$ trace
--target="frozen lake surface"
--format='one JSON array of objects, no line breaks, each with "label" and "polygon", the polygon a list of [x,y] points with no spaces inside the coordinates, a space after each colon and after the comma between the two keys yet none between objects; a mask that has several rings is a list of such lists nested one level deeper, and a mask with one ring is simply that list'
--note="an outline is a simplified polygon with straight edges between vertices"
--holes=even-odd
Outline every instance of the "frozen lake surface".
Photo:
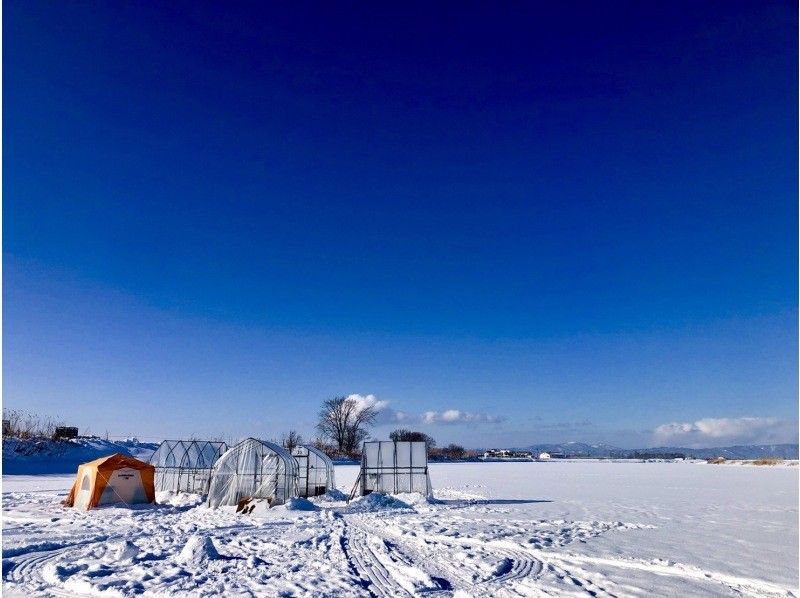
[{"label": "frozen lake surface", "polygon": [[[81,512],[59,505],[75,477],[59,475],[3,477],[3,594],[20,596],[147,595],[221,596],[333,595],[350,596],[494,596],[590,595],[601,596],[798,596],[798,468],[672,463],[553,462],[432,464],[430,473],[437,501],[429,502],[405,494],[396,500],[363,499],[347,505],[342,501],[317,499],[314,511],[278,507],[242,517],[227,509],[209,510],[186,495],[171,498],[168,504],[136,509],[110,508]],[[336,466],[341,491],[349,491],[357,474],[356,466]]]}]

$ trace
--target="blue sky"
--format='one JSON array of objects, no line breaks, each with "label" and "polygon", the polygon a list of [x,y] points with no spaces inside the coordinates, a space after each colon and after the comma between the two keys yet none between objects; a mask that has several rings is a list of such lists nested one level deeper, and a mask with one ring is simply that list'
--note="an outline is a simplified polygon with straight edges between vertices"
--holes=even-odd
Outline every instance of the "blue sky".
[{"label": "blue sky", "polygon": [[154,438],[185,435],[276,436],[291,426],[311,435],[318,404],[334,394],[357,394],[382,408],[379,437],[398,424],[426,430],[441,441],[477,446],[573,440],[602,441],[627,446],[687,442],[706,444],[792,440],[797,436],[797,7],[791,3],[543,4],[404,5],[401,13],[382,7],[266,4],[180,4],[7,2],[4,7],[3,405],[63,417],[93,432]]}]

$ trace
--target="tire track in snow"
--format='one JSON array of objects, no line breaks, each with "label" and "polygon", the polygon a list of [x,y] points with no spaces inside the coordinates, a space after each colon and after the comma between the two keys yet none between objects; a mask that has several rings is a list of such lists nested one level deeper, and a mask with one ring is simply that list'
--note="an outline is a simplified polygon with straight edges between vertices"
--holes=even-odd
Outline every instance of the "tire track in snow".
[{"label": "tire track in snow", "polygon": [[[148,534],[139,533],[134,535],[128,534],[121,534],[113,536],[102,535],[69,544],[64,544],[45,549],[34,549],[3,559],[3,582],[17,584],[19,588],[32,589],[38,595],[46,595],[75,597],[92,596],[92,593],[82,593],[73,589],[67,590],[59,587],[59,583],[45,577],[45,570],[48,565],[60,566],[66,571],[70,566],[64,567],[65,563],[75,562],[90,553],[108,554],[113,543],[142,538]],[[70,577],[85,568],[78,567],[66,576]]]},{"label": "tire track in snow", "polygon": [[[497,545],[491,542],[483,542],[476,540],[459,539],[457,543],[463,546],[467,545],[481,554],[490,555],[500,561],[498,565],[489,577],[475,583],[471,589],[493,595],[509,595],[528,596],[545,594],[535,584],[544,569],[544,563],[527,552],[510,547]],[[437,541],[439,544],[455,548],[452,544]],[[426,541],[433,538],[426,537]]]},{"label": "tire track in snow", "polygon": [[[486,550],[489,544],[476,540],[444,537],[451,541],[446,541],[409,530],[395,524],[399,532],[393,532],[392,527],[359,516],[351,516],[350,520],[359,527],[366,530],[381,530],[381,536],[384,540],[391,539],[403,552],[410,553],[414,558],[405,561],[410,565],[424,567],[431,578],[443,581],[446,587],[431,591],[452,595],[453,589],[461,589],[470,592],[480,591],[480,595],[516,595],[520,596],[543,595],[541,590],[530,585],[542,573],[544,566],[542,561],[531,556],[528,552],[504,546],[493,546],[491,550]],[[474,581],[481,574],[472,568],[472,575],[466,575],[470,569],[462,563],[459,567],[450,563],[457,561],[452,554],[446,554],[463,548],[467,545],[481,554],[490,555],[500,560],[496,574],[484,579]],[[409,542],[409,536],[419,539],[417,542]],[[425,590],[426,594],[432,590]]]},{"label": "tire track in snow", "polygon": [[458,580],[461,573],[454,569],[441,566],[440,560],[422,552],[417,547],[409,543],[406,539],[391,533],[385,522],[386,516],[382,517],[380,522],[363,515],[348,515],[347,520],[351,528],[356,527],[366,534],[372,544],[378,546],[379,550],[374,553],[386,563],[389,558],[389,569],[396,571],[396,577],[406,590],[413,595],[422,594],[434,596],[439,595],[451,596],[453,592],[453,580]]},{"label": "tire track in snow", "polygon": [[24,588],[38,594],[43,592],[47,595],[71,597],[83,596],[73,591],[67,591],[56,586],[44,577],[43,570],[48,564],[62,562],[65,555],[79,548],[83,548],[105,541],[101,539],[74,544],[59,548],[41,551],[34,551],[22,554],[7,560],[12,561],[12,567],[4,576],[4,582],[18,584],[20,589]]},{"label": "tire track in snow", "polygon": [[496,554],[501,555],[506,554],[511,563],[507,573],[486,580],[480,585],[492,587],[498,586],[504,586],[509,582],[517,582],[517,585],[505,589],[522,596],[541,595],[549,595],[541,585],[530,585],[540,581],[546,574],[554,576],[560,583],[568,583],[573,588],[594,597],[615,598],[615,594],[606,588],[597,585],[591,580],[583,576],[578,575],[573,571],[562,568],[549,561],[546,555],[539,553],[534,554],[525,548],[512,545],[505,541],[488,542],[486,547]]},{"label": "tire track in snow", "polygon": [[410,596],[409,592],[395,580],[369,545],[369,536],[364,530],[356,526],[350,525],[339,515],[335,515],[335,519],[341,522],[342,526],[341,530],[340,543],[351,568],[359,578],[367,583],[363,586],[374,596],[385,598],[392,598],[396,596]]},{"label": "tire track in snow", "polygon": [[756,597],[767,596],[778,596],[788,598],[798,596],[794,591],[776,584],[755,579],[735,576],[717,572],[707,571],[695,566],[678,563],[664,563],[631,559],[620,559],[579,555],[571,555],[553,554],[553,560],[570,565],[585,564],[607,566],[642,571],[661,575],[679,577],[689,580],[708,582],[714,582],[724,585],[736,594],[752,595]]},{"label": "tire track in snow", "polygon": [[[455,571],[455,575],[451,577],[454,586],[482,596],[550,596],[553,590],[563,592],[563,588],[542,583],[545,575],[553,577],[560,582],[569,584],[571,590],[593,596],[614,598],[615,594],[606,588],[599,586],[591,580],[556,565],[547,558],[550,553],[531,549],[506,540],[483,541],[472,538],[458,537],[430,534],[417,534],[421,541],[428,546],[435,545],[452,552],[467,548],[482,556],[484,561],[490,558],[497,559],[499,563],[494,573],[478,581],[464,579],[464,567],[457,569],[451,566],[451,570]],[[428,563],[432,558],[446,563],[452,560],[444,555],[444,550],[432,549],[421,558]],[[402,539],[402,534],[390,534],[395,538]]]}]

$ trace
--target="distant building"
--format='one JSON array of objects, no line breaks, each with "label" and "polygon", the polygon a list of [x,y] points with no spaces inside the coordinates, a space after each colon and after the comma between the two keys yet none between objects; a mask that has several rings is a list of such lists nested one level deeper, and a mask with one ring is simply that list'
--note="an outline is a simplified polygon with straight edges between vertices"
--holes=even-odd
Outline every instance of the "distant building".
[{"label": "distant building", "polygon": [[70,439],[78,437],[78,427],[60,426],[62,427],[56,427],[53,438],[57,440],[60,439]]},{"label": "distant building", "polygon": [[543,461],[552,459],[550,453],[546,452],[539,453],[538,460]]},{"label": "distant building", "polygon": [[505,449],[491,449],[486,451],[480,459],[483,460],[533,460],[533,456],[532,453],[525,451],[516,451]]}]

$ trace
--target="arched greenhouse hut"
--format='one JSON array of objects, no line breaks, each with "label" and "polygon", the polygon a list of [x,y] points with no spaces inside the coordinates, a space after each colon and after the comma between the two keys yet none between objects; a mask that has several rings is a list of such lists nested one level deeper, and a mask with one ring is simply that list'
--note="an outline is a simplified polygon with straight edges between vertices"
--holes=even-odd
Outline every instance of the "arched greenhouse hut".
[{"label": "arched greenhouse hut", "polygon": [[214,464],[217,460],[227,449],[227,445],[223,442],[219,442],[195,440],[164,440],[150,458],[150,464],[155,467],[155,491],[170,491],[203,494],[208,492],[211,473]]},{"label": "arched greenhouse hut", "polygon": [[299,496],[303,497],[318,496],[324,494],[330,489],[335,488],[334,465],[330,458],[322,451],[311,445],[299,445],[293,449],[292,453],[298,464],[298,474],[297,483]]},{"label": "arched greenhouse hut", "polygon": [[297,496],[297,479],[298,467],[295,458],[285,449],[277,444],[252,438],[248,438],[240,442],[222,455],[213,467],[208,497],[208,506],[213,507],[228,505],[236,506],[243,500],[253,498],[266,499],[271,506],[283,504],[290,498]]}]

